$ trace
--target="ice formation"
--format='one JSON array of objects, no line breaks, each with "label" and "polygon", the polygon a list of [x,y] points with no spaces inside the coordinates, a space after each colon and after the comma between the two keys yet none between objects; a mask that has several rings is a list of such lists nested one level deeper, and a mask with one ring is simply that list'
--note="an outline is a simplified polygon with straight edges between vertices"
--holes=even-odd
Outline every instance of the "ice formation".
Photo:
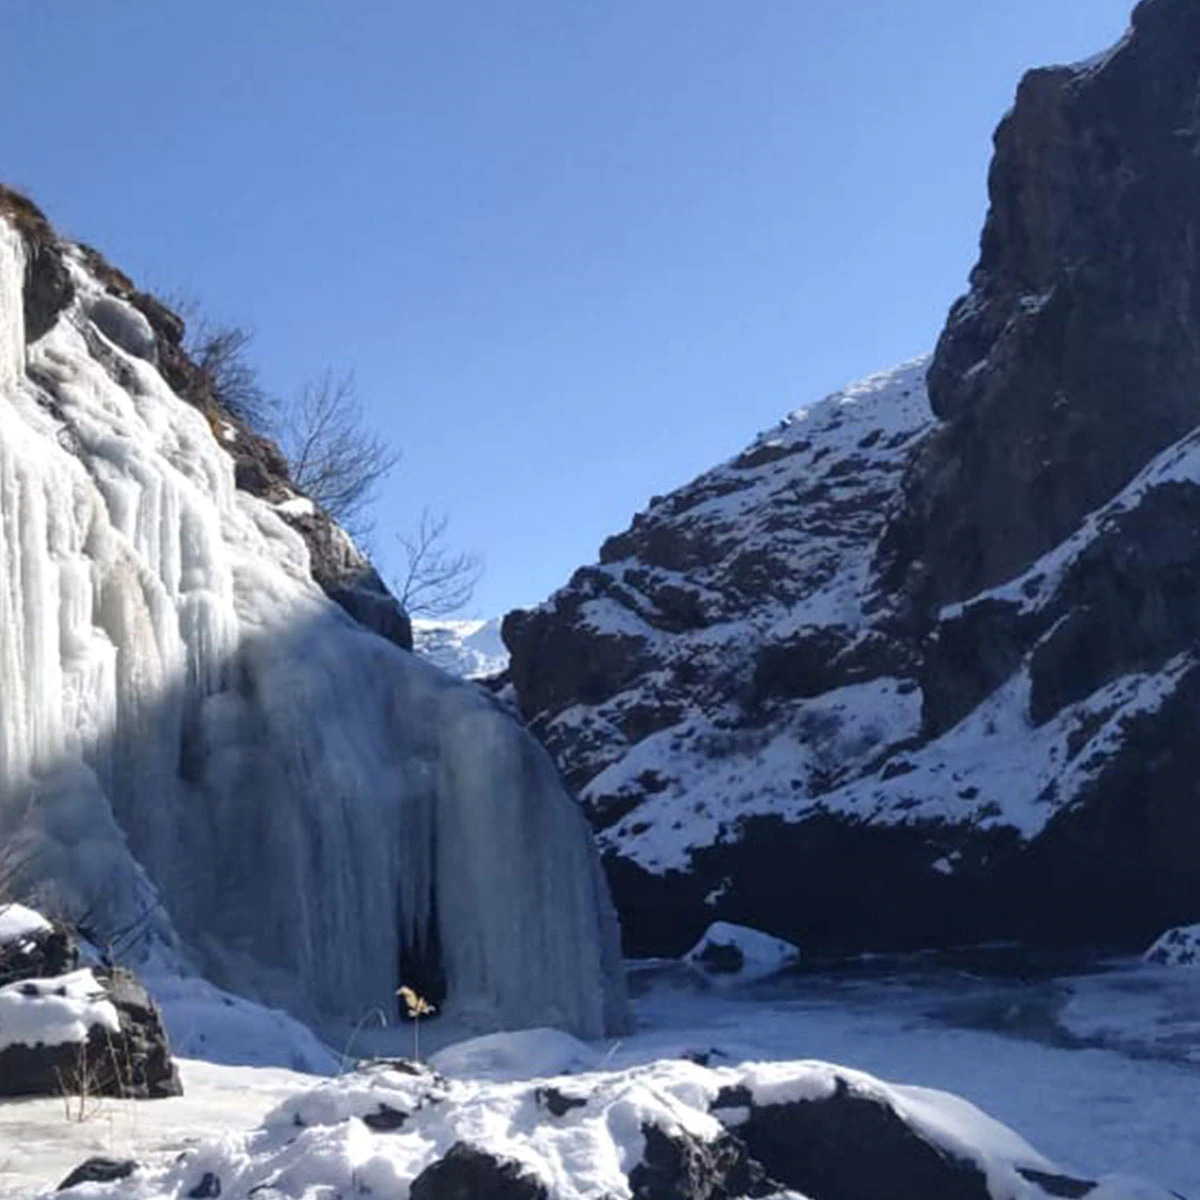
[{"label": "ice formation", "polygon": [[204,415],[174,394],[156,369],[154,339],[141,312],[106,292],[75,249],[61,246],[76,296],[46,335],[26,347],[22,317],[25,254],[21,238],[0,219],[0,839],[58,904],[82,918],[100,942],[138,932],[143,953],[196,964],[220,983],[310,1016],[356,1018],[376,1004],[393,1013],[397,983],[445,984],[448,1007],[487,1028],[548,1022],[594,1037],[623,1020],[615,919],[582,815],[563,789],[547,755],[484,693],[451,679],[352,622],[311,580],[307,546],[270,506],[235,488],[234,466]]}]

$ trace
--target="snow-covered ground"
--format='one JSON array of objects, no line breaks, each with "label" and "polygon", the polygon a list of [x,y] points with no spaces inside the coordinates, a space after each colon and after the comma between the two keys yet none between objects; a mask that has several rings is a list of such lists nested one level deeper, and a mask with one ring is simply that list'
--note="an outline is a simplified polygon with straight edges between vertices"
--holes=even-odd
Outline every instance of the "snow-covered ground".
[{"label": "snow-covered ground", "polygon": [[[855,973],[806,970],[736,991],[714,989],[681,964],[639,966],[633,973],[638,1031],[627,1039],[580,1048],[574,1041],[533,1034],[434,1054],[435,1065],[449,1077],[504,1080],[576,1070],[625,1070],[683,1054],[706,1055],[712,1068],[752,1061],[818,1059],[845,1065],[893,1082],[948,1091],[964,1098],[1006,1125],[1060,1167],[1090,1178],[1110,1173],[1138,1176],[1192,1198],[1200,1194],[1200,987],[1193,972],[1130,963],[1089,974],[1020,979],[916,961],[899,966],[867,965]],[[168,1163],[184,1148],[257,1128],[267,1112],[317,1081],[281,1069],[231,1067],[184,1061],[184,1098],[138,1103],[102,1101],[84,1122],[66,1120],[61,1102],[43,1100],[0,1103],[0,1197],[27,1197],[54,1186],[80,1161],[93,1153]],[[394,1051],[411,1050],[410,1029],[398,1029]]]}]

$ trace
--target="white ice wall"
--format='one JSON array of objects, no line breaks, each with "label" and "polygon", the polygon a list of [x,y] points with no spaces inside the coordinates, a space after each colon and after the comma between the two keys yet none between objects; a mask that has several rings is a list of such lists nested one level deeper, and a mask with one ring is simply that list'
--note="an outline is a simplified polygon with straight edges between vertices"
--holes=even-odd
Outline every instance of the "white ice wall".
[{"label": "white ice wall", "polygon": [[543,752],[483,693],[444,675],[356,625],[310,580],[306,545],[267,505],[235,489],[233,466],[201,413],[175,397],[152,364],[118,349],[88,320],[100,287],[73,261],[78,297],[51,331],[26,351],[20,318],[23,263],[19,241],[0,220],[0,831],[32,858],[33,873],[67,905],[102,929],[117,930],[151,910],[156,941],[173,952],[177,937],[217,980],[301,1011],[357,1017],[373,1005],[392,1007],[402,932],[425,928],[433,896],[453,1006],[492,1026],[553,1022],[593,1036],[620,1022],[622,1005],[615,923],[585,824]]}]

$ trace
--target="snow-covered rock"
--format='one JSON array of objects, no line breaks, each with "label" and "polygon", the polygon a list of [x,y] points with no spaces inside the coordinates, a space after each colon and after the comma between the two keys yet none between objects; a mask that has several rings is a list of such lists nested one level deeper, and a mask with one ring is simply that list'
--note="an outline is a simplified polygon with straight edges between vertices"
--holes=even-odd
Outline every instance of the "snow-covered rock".
[{"label": "snow-covered rock", "polygon": [[50,922],[41,914],[25,906],[15,903],[0,905],[0,948],[15,942],[26,942],[39,935],[49,933],[53,928]]},{"label": "snow-covered rock", "polygon": [[1200,968],[1200,924],[1172,929],[1163,934],[1146,952],[1145,957],[1146,961],[1157,965]]},{"label": "snow-covered rock", "polygon": [[991,206],[979,264],[933,356],[872,377],[793,414],[729,461],[658,498],[538,609],[509,614],[503,627],[519,709],[575,787],[596,830],[633,956],[678,957],[714,918],[771,930],[813,952],[916,947],[1002,939],[1142,948],[1153,935],[1200,912],[1200,822],[1193,796],[1200,760],[1194,717],[1200,698],[1200,311],[1180,303],[1200,276],[1191,227],[1200,196],[1182,129],[1193,124],[1200,9],[1177,0],[1147,0],[1122,45],[1091,66],[1032,72],[998,134]]},{"label": "snow-covered rock", "polygon": [[197,1194],[301,1196],[368,1193],[377,1197],[486,1196],[527,1200],[596,1200],[608,1196],[670,1196],[685,1200],[735,1200],[747,1196],[936,1197],[940,1200],[1035,1200],[1066,1195],[1106,1200],[1166,1200],[1169,1193],[1135,1181],[1086,1179],[1062,1170],[1010,1130],[958,1097],[929,1089],[888,1084],[863,1073],[819,1062],[764,1063],[713,1069],[682,1061],[664,1061],[625,1070],[502,1082],[444,1077],[421,1069],[371,1068],[337,1078],[283,1102],[255,1132],[202,1141],[165,1164],[150,1164],[113,1185],[90,1185],[87,1196],[163,1200]]},{"label": "snow-covered rock", "polygon": [[178,1096],[179,1080],[159,1013],[144,986],[123,968],[80,966],[78,948],[71,934],[32,909],[10,904],[0,916],[10,937],[0,943],[0,1048],[0,1095],[117,1096],[134,1099]]},{"label": "snow-covered rock", "polygon": [[800,949],[791,943],[754,929],[725,922],[714,922],[685,956],[686,961],[709,977],[723,982],[744,983],[767,978],[791,967],[800,961]]},{"label": "snow-covered rock", "polygon": [[[308,1017],[354,1021],[377,1006],[392,1013],[399,981],[414,984],[470,1027],[557,1024],[591,1036],[622,1025],[624,1005],[615,920],[587,826],[544,752],[495,701],[402,650],[385,608],[395,601],[372,589],[354,545],[322,514],[280,509],[280,456],[221,409],[179,347],[183,324],[89,250],[56,240],[31,207],[0,189],[0,842],[28,867],[21,880],[57,910],[87,919],[91,939],[163,969],[199,966],[219,984]],[[158,335],[153,354],[145,343],[143,317]]]},{"label": "snow-covered rock", "polygon": [[463,620],[416,618],[412,622],[414,651],[450,674],[469,679],[483,678],[499,675],[508,667],[509,654],[501,639],[499,618]]},{"label": "snow-covered rock", "polygon": [[115,1034],[120,1029],[117,1014],[106,990],[86,967],[63,976],[10,983],[0,988],[0,1053],[15,1045],[56,1047],[65,1044],[85,1043],[92,1029],[99,1028]]}]

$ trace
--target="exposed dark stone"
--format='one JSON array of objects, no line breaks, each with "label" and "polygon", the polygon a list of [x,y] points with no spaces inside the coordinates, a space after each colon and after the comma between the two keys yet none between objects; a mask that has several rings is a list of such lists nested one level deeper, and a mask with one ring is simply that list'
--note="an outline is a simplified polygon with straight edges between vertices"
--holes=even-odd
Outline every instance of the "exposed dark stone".
[{"label": "exposed dark stone", "polygon": [[57,1187],[56,1191],[63,1191],[85,1183],[112,1183],[128,1178],[140,1165],[134,1160],[118,1160],[102,1157],[93,1157],[86,1160],[74,1169]]},{"label": "exposed dark stone", "polygon": [[600,636],[579,630],[559,612],[535,610],[510,612],[502,621],[502,637],[509,650],[520,646],[520,654],[514,654],[510,670],[523,713],[528,719],[545,709],[556,711],[577,698],[591,704],[607,699],[637,676],[646,663],[643,639],[618,635]]},{"label": "exposed dark stone", "polygon": [[548,1190],[542,1183],[529,1175],[519,1163],[503,1159],[463,1142],[457,1142],[443,1157],[426,1168],[413,1181],[410,1188],[410,1200],[479,1200],[483,1197],[493,1200],[549,1200]]},{"label": "exposed dark stone", "polygon": [[1061,1197],[1065,1200],[1080,1200],[1096,1188],[1097,1182],[1076,1179],[1058,1174],[1043,1172],[1031,1168],[1017,1167],[1018,1172],[1022,1177],[1038,1186],[1049,1196]]},{"label": "exposed dark stone", "polygon": [[722,1087],[712,1105],[713,1111],[732,1108],[749,1108],[753,1102],[752,1094],[748,1088],[741,1085],[731,1087],[729,1086]]},{"label": "exposed dark stone", "polygon": [[362,1120],[369,1128],[376,1132],[390,1132],[400,1129],[407,1120],[409,1115],[386,1104],[380,1104],[377,1110],[363,1116]]},{"label": "exposed dark stone", "polygon": [[747,1150],[771,1176],[788,1187],[825,1200],[992,1200],[985,1176],[974,1163],[958,1159],[928,1141],[896,1114],[887,1101],[854,1093],[840,1077],[832,1095],[823,1099],[752,1108],[748,1120],[736,1130]]},{"label": "exposed dark stone", "polygon": [[[329,596],[362,625],[407,650],[412,650],[412,633],[409,618],[368,560],[360,554],[349,539],[324,512],[316,508],[312,514],[282,514],[287,523],[303,535],[309,547],[311,568],[315,580]],[[255,459],[255,469],[261,469],[267,480],[280,479],[271,464]],[[253,492],[256,487],[238,484]]]},{"label": "exposed dark stone", "polygon": [[718,974],[735,974],[743,968],[745,961],[744,953],[735,943],[720,944],[710,941],[696,958],[708,971]]},{"label": "exposed dark stone", "polygon": [[1013,674],[1021,664],[1027,647],[1031,621],[1023,617],[1017,604],[989,598],[965,607],[960,616],[941,622],[925,644],[921,676],[925,734],[935,736],[953,727]]},{"label": "exposed dark stone", "polygon": [[191,1200],[213,1200],[221,1195],[222,1189],[219,1177],[214,1172],[205,1172],[199,1182],[185,1194]]},{"label": "exposed dark stone", "polygon": [[25,339],[28,344],[44,335],[54,324],[59,313],[69,305],[74,296],[74,289],[53,230],[43,212],[23,194],[0,184],[0,216],[8,221],[21,234],[25,249],[26,263],[23,300]]},{"label": "exposed dark stone", "polygon": [[73,939],[64,928],[55,927],[48,931],[43,931],[0,945],[0,986],[22,980],[60,976],[77,968],[79,961],[78,951]]},{"label": "exposed dark stone", "polygon": [[767,1195],[780,1189],[768,1179],[760,1165],[747,1155],[745,1147],[739,1139],[729,1135],[707,1142],[682,1130],[669,1134],[654,1125],[645,1125],[642,1130],[645,1146],[643,1159],[628,1175],[633,1200],[736,1200]]},{"label": "exposed dark stone", "polygon": [[588,1100],[584,1097],[568,1096],[559,1089],[551,1086],[536,1088],[535,1095],[537,1102],[555,1117],[562,1117],[575,1108],[586,1107]]},{"label": "exposed dark stone", "polygon": [[120,1022],[120,1034],[102,1039],[111,1063],[106,1072],[100,1065],[101,1084],[107,1093],[132,1098],[156,1099],[182,1095],[182,1087],[177,1068],[172,1058],[160,1012],[144,986],[126,969],[118,967],[97,974],[117,1010]]},{"label": "exposed dark stone", "polygon": [[23,297],[25,336],[27,342],[33,342],[50,330],[59,315],[74,299],[75,290],[58,247],[51,242],[35,241],[27,244],[26,278]]}]

